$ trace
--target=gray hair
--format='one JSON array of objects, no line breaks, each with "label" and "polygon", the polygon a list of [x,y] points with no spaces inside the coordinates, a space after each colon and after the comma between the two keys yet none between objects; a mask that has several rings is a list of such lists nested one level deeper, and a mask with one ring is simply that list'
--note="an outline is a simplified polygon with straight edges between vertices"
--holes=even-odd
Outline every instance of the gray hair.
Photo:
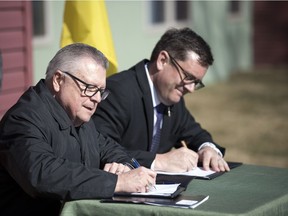
[{"label": "gray hair", "polygon": [[94,47],[91,46],[83,43],[75,43],[68,45],[59,50],[49,63],[47,68],[46,71],[46,80],[48,80],[52,78],[55,72],[59,69],[69,71],[73,71],[77,70],[79,60],[83,58],[89,58],[93,59],[96,63],[100,65],[105,69],[107,70],[109,66],[109,62],[107,58],[105,57],[103,53]]}]

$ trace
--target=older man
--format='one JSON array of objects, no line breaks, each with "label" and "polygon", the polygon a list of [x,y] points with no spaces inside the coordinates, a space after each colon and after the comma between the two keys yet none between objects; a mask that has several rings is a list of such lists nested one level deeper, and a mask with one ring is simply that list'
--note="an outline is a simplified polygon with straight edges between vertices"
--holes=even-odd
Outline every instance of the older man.
[{"label": "older man", "polygon": [[94,123],[90,119],[98,104],[107,97],[108,92],[105,88],[106,71],[108,64],[106,57],[98,50],[85,44],[77,43],[65,47],[58,51],[47,67],[46,80],[40,80],[37,85],[30,88],[24,93],[16,104],[5,114],[0,123],[0,181],[1,215],[59,215],[61,201],[79,199],[111,197],[116,192],[143,192],[147,190],[147,185],[155,183],[156,174],[152,171],[143,167],[131,170],[123,164],[129,163],[131,159],[123,149],[111,139],[106,138],[96,131]]}]

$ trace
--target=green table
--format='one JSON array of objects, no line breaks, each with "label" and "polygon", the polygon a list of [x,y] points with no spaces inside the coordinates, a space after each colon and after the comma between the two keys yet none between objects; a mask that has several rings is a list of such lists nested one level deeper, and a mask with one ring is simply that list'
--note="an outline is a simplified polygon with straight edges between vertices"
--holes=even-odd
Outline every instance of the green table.
[{"label": "green table", "polygon": [[258,215],[265,216],[269,215],[273,216],[284,215],[288,215],[288,169],[267,167],[251,165],[242,165],[212,180],[192,180],[184,194],[200,194],[209,195],[209,199],[195,209],[184,209],[169,207],[163,207],[135,204],[130,204],[100,203],[99,200],[85,200],[73,201],[65,203],[62,211],[61,216],[86,215],[96,216],[115,215],[131,216],[158,215],[172,216],[179,215],[183,216],[188,215],[195,215],[199,216],[204,215],[219,215],[223,216],[234,215]]}]

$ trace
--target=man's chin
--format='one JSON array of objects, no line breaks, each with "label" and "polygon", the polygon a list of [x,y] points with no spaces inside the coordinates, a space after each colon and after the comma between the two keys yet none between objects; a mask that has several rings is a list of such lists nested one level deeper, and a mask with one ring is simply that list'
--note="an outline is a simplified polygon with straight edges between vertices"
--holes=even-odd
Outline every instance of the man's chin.
[{"label": "man's chin", "polygon": [[82,119],[76,119],[78,120],[74,121],[74,126],[76,126],[76,127],[80,126],[84,123],[86,123],[90,121],[91,117],[91,115],[87,115],[82,117],[80,118]]},{"label": "man's chin", "polygon": [[177,103],[182,99],[180,98],[182,97],[179,96],[171,98],[170,102],[169,100],[169,105],[172,105]]}]

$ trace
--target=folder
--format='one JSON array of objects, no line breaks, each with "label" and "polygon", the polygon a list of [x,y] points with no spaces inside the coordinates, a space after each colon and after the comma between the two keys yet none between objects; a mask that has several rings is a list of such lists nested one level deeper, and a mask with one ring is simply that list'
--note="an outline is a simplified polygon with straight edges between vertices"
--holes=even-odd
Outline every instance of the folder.
[{"label": "folder", "polygon": [[156,198],[150,197],[138,197],[128,196],[130,197],[122,196],[115,196],[109,199],[103,199],[99,202],[106,203],[125,203],[144,204],[149,205],[160,206],[184,208],[195,208],[207,200],[208,200],[209,196],[205,195],[180,195],[175,198],[170,199],[155,197]]},{"label": "folder", "polygon": [[169,199],[177,197],[180,193],[184,191],[186,188],[180,186],[180,183],[176,184],[156,184],[155,186],[156,190],[152,190],[147,192],[131,193],[126,193],[124,192],[120,193],[116,193],[115,192],[114,197],[141,197],[160,198],[164,198]]},{"label": "folder", "polygon": [[180,183],[180,187],[182,187],[186,189],[188,185],[195,177],[196,176],[191,176],[177,175],[173,175],[157,174],[156,180],[156,184],[167,184]]}]

